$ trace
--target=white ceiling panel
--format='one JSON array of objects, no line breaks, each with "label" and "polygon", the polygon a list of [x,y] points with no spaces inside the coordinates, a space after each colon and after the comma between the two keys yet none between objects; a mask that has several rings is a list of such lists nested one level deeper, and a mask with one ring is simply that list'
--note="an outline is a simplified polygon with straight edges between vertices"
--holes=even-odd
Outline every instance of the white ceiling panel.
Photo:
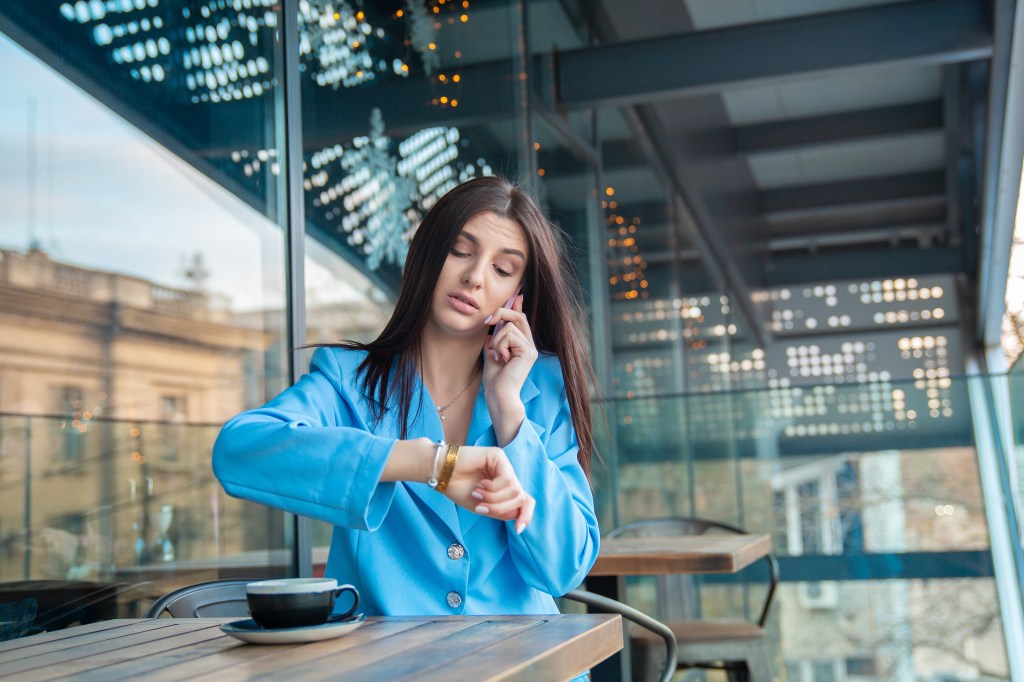
[{"label": "white ceiling panel", "polygon": [[756,155],[749,158],[749,166],[759,189],[769,189],[788,186],[815,184],[939,169],[944,167],[945,147],[943,133],[938,130],[901,137],[832,145]]},{"label": "white ceiling panel", "polygon": [[740,87],[724,91],[721,96],[733,126],[819,115],[937,99],[941,96],[941,66],[899,66],[891,65],[884,69],[862,69],[825,77],[801,79],[761,86]]}]

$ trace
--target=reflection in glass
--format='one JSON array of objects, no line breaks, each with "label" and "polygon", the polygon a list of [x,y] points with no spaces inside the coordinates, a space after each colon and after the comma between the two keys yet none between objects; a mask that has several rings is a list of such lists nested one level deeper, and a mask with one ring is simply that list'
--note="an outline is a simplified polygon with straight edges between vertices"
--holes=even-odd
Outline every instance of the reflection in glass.
[{"label": "reflection in glass", "polygon": [[205,16],[214,5],[171,8],[159,2],[8,3],[2,10],[9,35],[0,36],[0,61],[5,73],[5,106],[0,112],[0,170],[11,209],[0,215],[0,312],[4,322],[4,363],[0,370],[0,598],[0,610],[30,600],[36,614],[11,637],[103,618],[139,615],[152,598],[183,584],[225,576],[283,574],[289,565],[283,514],[225,498],[213,479],[209,463],[211,443],[222,420],[277,393],[285,381],[283,222],[276,201],[274,173],[241,184],[223,173],[230,161],[210,143],[223,131],[277,149],[274,104],[280,94],[274,69],[273,6],[262,7],[256,26]]},{"label": "reflection in glass", "polygon": [[[954,661],[966,680],[985,674],[994,679],[1008,679],[999,603],[995,593],[987,524],[971,423],[963,418],[921,419],[915,428],[885,430],[882,438],[864,424],[874,424],[877,410],[885,424],[896,409],[909,410],[928,400],[926,380],[913,380],[806,387],[800,395],[776,389],[614,400],[605,405],[619,425],[618,507],[620,524],[639,518],[681,515],[720,519],[772,537],[775,552],[782,562],[782,584],[768,633],[779,642],[780,663],[809,676],[808,660],[878,672],[876,679],[907,679],[934,674],[940,661]],[[758,604],[765,580],[755,572],[734,577],[701,576],[700,616],[706,618],[750,617],[750,604]],[[949,404],[955,416],[968,413],[966,379],[954,377],[947,388]],[[654,595],[653,583],[636,578],[637,607]],[[885,383],[884,392],[914,403],[900,407],[870,398]],[[788,436],[785,427],[823,422],[836,423],[836,429],[795,430]],[[684,410],[701,424],[682,425],[673,417]],[[598,490],[602,508],[610,505],[606,491]],[[821,403],[802,400],[823,390]],[[727,419],[732,428],[722,428],[719,419]]]},{"label": "reflection in glass", "polygon": [[[514,117],[511,105],[512,82],[510,65],[492,68],[492,63],[510,62],[513,50],[510,6],[504,2],[418,0],[411,2],[349,4],[312,2],[300,5],[304,70],[302,83],[307,245],[307,339],[310,343],[373,339],[387,318],[410,241],[423,216],[443,194],[466,179],[501,172],[515,177],[518,170],[507,161],[516,158]],[[256,165],[260,147],[238,147],[231,157],[238,173],[256,175],[266,164]],[[330,528],[314,522],[314,570],[321,570]]]}]

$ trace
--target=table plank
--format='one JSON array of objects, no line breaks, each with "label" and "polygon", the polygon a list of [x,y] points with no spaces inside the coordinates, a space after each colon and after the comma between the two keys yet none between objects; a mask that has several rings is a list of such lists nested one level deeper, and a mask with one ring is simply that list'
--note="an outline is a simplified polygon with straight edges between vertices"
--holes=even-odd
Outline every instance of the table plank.
[{"label": "table plank", "polygon": [[[74,675],[75,682],[111,682],[129,679],[134,680],[143,678],[150,679],[162,671],[187,662],[193,662],[237,647],[246,646],[243,642],[223,635],[218,626],[216,630],[217,637],[185,646],[181,646],[164,652],[159,656],[151,656],[129,660],[113,664],[82,674]],[[190,675],[186,669],[179,679],[189,679]]]},{"label": "table plank", "polygon": [[[393,658],[409,657],[411,651],[420,647],[430,647],[446,637],[459,635],[480,622],[470,619],[425,620],[419,627],[406,630],[389,637],[383,646],[376,647],[356,646],[347,650],[341,651],[292,667],[288,674],[294,679],[300,679],[311,681],[335,678],[344,670],[346,680],[350,678],[349,671],[386,661]],[[374,677],[375,682],[390,679],[385,675]],[[356,635],[364,628],[351,633]]]},{"label": "table plank", "polygon": [[[359,629],[339,639],[316,642],[294,647],[288,647],[288,651],[281,651],[281,646],[265,646],[266,655],[258,658],[248,656],[239,664],[222,669],[213,670],[207,662],[203,662],[209,672],[197,675],[180,675],[179,679],[189,678],[196,681],[225,682],[250,679],[260,676],[270,676],[291,677],[295,667],[334,654],[371,643],[423,625],[421,621],[410,620],[397,622],[391,621],[382,622],[379,618],[372,618]],[[185,670],[170,670],[174,675],[190,672]],[[357,631],[361,637],[354,637]]]},{"label": "table plank", "polygon": [[602,540],[598,558],[589,575],[594,576],[646,575],[682,573],[735,573],[771,552],[770,536],[766,535],[693,535],[691,536],[616,538]]},{"label": "table plank", "polygon": [[124,619],[112,619],[114,620],[98,621],[93,623],[55,631],[44,632],[16,639],[0,642],[0,662],[5,661],[4,655],[12,650],[35,645],[41,642],[51,642],[72,637],[77,637],[90,633],[121,627],[126,627],[135,621]]},{"label": "table plank", "polygon": [[424,671],[436,666],[448,671],[454,662],[471,661],[476,678],[480,679],[491,671],[477,665],[477,652],[497,643],[501,644],[520,632],[540,626],[547,621],[543,616],[514,622],[497,620],[475,623],[470,627],[442,638],[434,638],[417,647],[404,649],[401,656],[388,656],[374,664],[361,666],[347,665],[344,671],[345,682],[377,682],[381,680],[420,680]]},{"label": "table plank", "polygon": [[[149,627],[145,629],[126,628],[122,634],[113,637],[67,647],[46,645],[30,648],[40,650],[35,654],[2,664],[5,676],[61,664],[60,670],[67,668],[76,668],[80,670],[87,670],[91,668],[91,661],[100,660],[99,655],[113,651],[119,651],[129,655],[130,650],[139,645],[186,633],[191,630],[209,627],[209,624],[190,623],[191,627],[173,627],[169,625],[161,627]],[[87,666],[83,668],[81,663],[71,663],[75,661],[81,661]],[[91,637],[87,635],[83,639]],[[104,633],[93,633],[99,635]]]},{"label": "table plank", "polygon": [[[450,666],[437,666],[416,676],[416,680],[443,682],[475,682],[481,678],[481,671],[494,672],[493,680],[543,680],[566,679],[579,675],[622,648],[624,644],[622,618],[617,615],[592,615],[592,619],[601,622],[598,626],[559,616],[488,647],[473,654],[473,669],[463,668],[452,670]],[[551,642],[558,642],[553,651]]]},{"label": "table plank", "polygon": [[113,638],[131,635],[148,630],[169,627],[173,621],[152,620],[144,624],[121,621],[118,626],[79,634],[76,627],[50,633],[32,636],[33,641],[20,648],[0,653],[0,665],[5,667],[20,660],[50,653],[57,650],[69,651],[81,646],[108,641]]},{"label": "table plank", "polygon": [[[76,682],[89,679],[100,680],[111,680],[110,667],[120,663],[131,663],[141,658],[145,660],[162,660],[162,653],[220,639],[224,636],[217,624],[206,624],[201,627],[189,628],[175,628],[167,631],[167,636],[143,643],[94,654],[66,662],[61,665],[59,671],[60,676],[74,676]],[[54,671],[48,667],[35,669],[19,675],[19,682],[37,682],[54,679]]]}]

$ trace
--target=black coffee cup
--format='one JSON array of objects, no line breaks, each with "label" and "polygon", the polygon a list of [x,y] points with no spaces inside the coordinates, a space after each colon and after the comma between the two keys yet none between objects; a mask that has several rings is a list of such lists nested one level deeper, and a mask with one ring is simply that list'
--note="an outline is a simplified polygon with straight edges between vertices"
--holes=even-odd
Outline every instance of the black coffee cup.
[{"label": "black coffee cup", "polygon": [[348,590],[352,593],[353,602],[350,608],[335,617],[344,618],[354,614],[359,602],[358,590],[351,585],[339,585],[334,578],[292,578],[270,580],[248,583],[246,587],[247,601],[252,618],[261,627],[271,629],[315,626],[325,623],[332,614],[336,598]]}]

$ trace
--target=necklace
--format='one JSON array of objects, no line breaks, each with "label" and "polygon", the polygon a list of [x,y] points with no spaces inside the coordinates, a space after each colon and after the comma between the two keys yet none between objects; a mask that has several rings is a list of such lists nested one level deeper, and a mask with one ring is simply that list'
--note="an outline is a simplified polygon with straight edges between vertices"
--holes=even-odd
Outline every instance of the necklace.
[{"label": "necklace", "polygon": [[474,372],[469,382],[456,397],[443,406],[435,406],[437,410],[441,421],[445,421],[446,417],[445,412],[448,409],[465,394],[468,389],[476,379],[476,372]]}]

